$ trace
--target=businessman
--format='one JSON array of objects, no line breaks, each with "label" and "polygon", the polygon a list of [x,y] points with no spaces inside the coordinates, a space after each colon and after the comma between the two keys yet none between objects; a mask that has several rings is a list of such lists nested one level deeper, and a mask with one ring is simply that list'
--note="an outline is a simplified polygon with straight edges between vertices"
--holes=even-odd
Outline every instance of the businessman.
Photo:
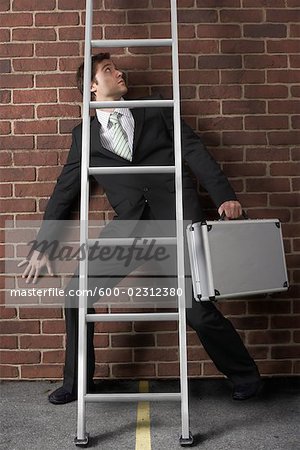
[{"label": "businessman", "polygon": [[[173,116],[171,108],[157,108],[122,108],[98,110],[90,125],[91,141],[91,166],[121,166],[174,165],[173,130]],[[193,298],[192,306],[187,308],[187,322],[196,332],[204,348],[216,366],[233,383],[233,399],[242,400],[255,396],[260,385],[260,376],[256,365],[233,326],[211,302],[196,302]],[[175,190],[173,174],[123,175],[95,175],[95,179],[104,189],[108,199],[116,214],[116,220],[138,221],[143,220],[175,220]],[[194,133],[190,127],[182,121],[182,157],[200,183],[205,188],[215,204],[219,214],[225,214],[227,219],[235,219],[241,215],[242,209],[231,186],[219,166],[207,151],[198,135]],[[81,124],[72,131],[72,145],[66,162],[47,205],[42,226],[38,235],[38,240],[55,238],[56,229],[47,229],[46,222],[68,219],[74,201],[78,196],[80,189],[80,175],[82,126]],[[57,389],[49,395],[49,401],[54,404],[64,404],[77,399],[77,362],[78,308],[73,307],[79,299],[72,298],[72,304],[68,295],[71,287],[78,287],[78,274],[75,273],[66,290],[66,305],[65,312],[67,343],[66,349],[63,386]],[[91,97],[95,101],[122,101],[128,90],[122,73],[115,65],[108,53],[101,53],[92,57]],[[184,218],[195,223],[205,219],[198,195],[188,170],[183,163],[183,192]],[[19,264],[26,266],[22,276],[27,283],[36,282],[42,269],[47,268],[49,274],[53,274],[47,252],[34,251],[31,256]],[[95,366],[93,341],[94,323],[88,323],[88,348],[87,389],[93,389],[93,377]],[[105,287],[115,285],[122,277],[113,277],[118,268],[108,264],[97,269],[101,275],[107,275]],[[83,82],[83,63],[77,70],[78,87],[82,93]],[[97,282],[97,277],[89,280],[89,285]],[[88,312],[93,313],[94,309],[91,304]],[[134,263],[128,270],[135,269]]]}]

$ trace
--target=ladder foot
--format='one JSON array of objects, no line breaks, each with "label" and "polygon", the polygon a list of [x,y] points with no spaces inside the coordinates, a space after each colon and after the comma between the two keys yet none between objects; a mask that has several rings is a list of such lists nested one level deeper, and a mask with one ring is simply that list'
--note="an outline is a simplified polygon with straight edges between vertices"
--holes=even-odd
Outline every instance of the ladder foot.
[{"label": "ladder foot", "polygon": [[183,447],[192,446],[194,442],[194,439],[192,434],[190,431],[188,438],[184,438],[181,436],[179,440],[180,445]]},{"label": "ladder foot", "polygon": [[75,436],[74,442],[77,447],[81,447],[84,448],[88,447],[89,441],[89,435],[90,434],[86,433],[85,438],[81,439],[79,439],[76,437]]}]

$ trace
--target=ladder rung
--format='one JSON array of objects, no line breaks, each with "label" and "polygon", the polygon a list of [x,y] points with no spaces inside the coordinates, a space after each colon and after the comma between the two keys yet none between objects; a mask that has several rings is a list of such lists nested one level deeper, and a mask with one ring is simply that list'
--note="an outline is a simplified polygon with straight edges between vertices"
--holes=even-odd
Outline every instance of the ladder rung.
[{"label": "ladder rung", "polygon": [[90,45],[94,48],[111,47],[138,47],[143,46],[147,47],[162,46],[172,46],[172,39],[119,39],[105,40],[107,39],[99,40],[92,40]]},{"label": "ladder rung", "polygon": [[105,401],[109,402],[140,401],[176,401],[181,400],[181,393],[117,393],[115,394],[85,394],[84,398],[86,402],[100,402]]},{"label": "ladder rung", "polygon": [[174,106],[174,100],[166,99],[168,100],[135,100],[113,101],[90,101],[90,108],[96,108],[94,109],[100,108],[104,109],[107,108],[130,108],[153,107],[170,107]]},{"label": "ladder rung", "polygon": [[103,174],[113,174],[117,175],[124,174],[149,174],[156,173],[154,174],[163,173],[175,173],[175,166],[118,166],[114,167],[91,167],[87,170],[90,175]]},{"label": "ladder rung", "polygon": [[105,321],[103,322],[128,321],[156,321],[175,320],[179,320],[179,313],[119,313],[110,313],[106,314],[86,314],[86,322],[100,322]]},{"label": "ladder rung", "polygon": [[89,248],[97,244],[102,245],[104,244],[113,246],[118,245],[122,246],[123,245],[130,245],[134,244],[137,246],[144,246],[156,244],[167,245],[176,245],[177,241],[176,237],[137,237],[133,238],[106,238],[88,239],[87,243]]}]

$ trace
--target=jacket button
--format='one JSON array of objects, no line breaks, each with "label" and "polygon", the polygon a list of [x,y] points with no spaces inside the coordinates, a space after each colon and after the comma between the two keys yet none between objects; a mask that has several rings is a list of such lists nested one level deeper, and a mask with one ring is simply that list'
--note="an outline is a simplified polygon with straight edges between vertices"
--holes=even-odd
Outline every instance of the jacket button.
[{"label": "jacket button", "polygon": [[149,188],[148,187],[144,187],[143,190],[145,192],[149,191]]}]

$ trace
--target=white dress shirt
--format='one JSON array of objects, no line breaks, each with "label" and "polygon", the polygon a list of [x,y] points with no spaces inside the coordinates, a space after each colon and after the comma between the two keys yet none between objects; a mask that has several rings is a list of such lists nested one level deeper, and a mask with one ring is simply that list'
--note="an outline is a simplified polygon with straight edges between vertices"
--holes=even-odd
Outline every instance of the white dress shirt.
[{"label": "white dress shirt", "polygon": [[[107,110],[97,109],[96,112],[98,120],[101,126],[100,129],[100,139],[103,147],[113,152],[113,124],[109,120],[111,112],[105,111]],[[133,116],[131,112],[128,108],[117,108],[113,111],[123,114],[119,118],[121,126],[126,134],[129,146],[132,152],[133,147],[134,127],[134,120]]]}]

